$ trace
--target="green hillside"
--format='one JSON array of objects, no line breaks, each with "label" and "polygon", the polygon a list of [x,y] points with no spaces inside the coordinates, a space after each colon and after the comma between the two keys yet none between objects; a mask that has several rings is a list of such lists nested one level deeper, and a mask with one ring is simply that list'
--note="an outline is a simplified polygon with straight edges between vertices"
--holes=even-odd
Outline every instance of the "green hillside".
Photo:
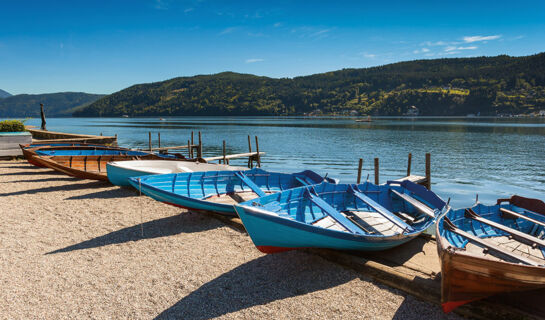
[{"label": "green hillside", "polygon": [[348,69],[290,79],[286,78],[279,79],[227,72],[218,74],[176,78],[160,82],[135,85],[105,97],[75,112],[74,116],[120,116],[125,114],[133,116],[168,115],[292,115],[315,112],[344,114],[352,110],[367,114],[384,115],[402,115],[413,105],[420,109],[421,115],[462,115],[479,112],[483,115],[494,115],[504,113],[529,113],[545,108],[545,53],[522,57],[499,56],[493,57],[459,58],[410,61],[363,69]]},{"label": "green hillside", "polygon": [[47,116],[69,116],[79,109],[87,106],[105,95],[75,92],[61,92],[63,93],[40,94],[31,95],[25,94],[15,95],[0,99],[0,117],[40,117],[40,103],[44,103],[44,108]]}]

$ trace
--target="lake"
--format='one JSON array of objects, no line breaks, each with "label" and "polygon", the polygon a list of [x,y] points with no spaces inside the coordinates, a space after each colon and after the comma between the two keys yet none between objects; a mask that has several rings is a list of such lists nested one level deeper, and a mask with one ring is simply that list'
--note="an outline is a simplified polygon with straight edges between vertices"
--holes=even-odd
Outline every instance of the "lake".
[{"label": "lake", "polygon": [[[363,180],[369,175],[369,180],[374,181],[373,158],[380,157],[380,183],[406,175],[407,158],[408,152],[413,154],[412,174],[424,175],[425,152],[431,152],[432,189],[445,199],[450,198],[454,208],[473,205],[477,193],[481,202],[491,204],[499,197],[507,197],[513,194],[545,199],[545,118],[378,118],[370,123],[358,123],[351,118],[253,117],[168,117],[161,121],[159,117],[148,118],[47,118],[47,128],[52,131],[91,134],[118,135],[118,143],[123,146],[147,148],[149,130],[153,133],[154,146],[157,146],[157,132],[161,133],[161,146],[186,145],[192,131],[201,131],[203,139],[203,152],[205,156],[222,155],[222,140],[227,140],[227,153],[242,153],[248,151],[247,136],[252,134],[252,144],[255,152],[255,141],[253,136],[258,135],[260,150],[267,153],[262,160],[262,168],[288,172],[309,169],[338,178],[343,182],[352,183],[356,181],[358,158],[364,158]],[[40,126],[40,119],[30,119],[26,124]],[[230,162],[232,164],[245,164],[247,159]]]}]

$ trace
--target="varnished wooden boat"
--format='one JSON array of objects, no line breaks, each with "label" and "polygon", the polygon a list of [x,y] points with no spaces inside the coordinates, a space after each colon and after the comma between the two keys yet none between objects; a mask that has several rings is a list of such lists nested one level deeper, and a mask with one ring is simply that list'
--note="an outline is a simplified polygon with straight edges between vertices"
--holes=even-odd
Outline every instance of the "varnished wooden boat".
[{"label": "varnished wooden boat", "polygon": [[545,202],[513,195],[510,199],[499,199],[496,205],[488,206],[477,204],[471,208],[451,211],[436,224],[437,243],[442,269],[442,304],[444,312],[449,312],[461,305],[496,294],[545,288]]},{"label": "varnished wooden boat", "polygon": [[104,145],[89,144],[79,143],[58,143],[54,144],[32,144],[20,145],[22,152],[24,157],[29,163],[39,167],[44,167],[40,162],[35,160],[34,157],[37,156],[37,150],[82,150],[86,149],[93,150],[129,150],[125,148],[104,146]]},{"label": "varnished wooden boat", "polygon": [[103,180],[108,181],[107,170],[107,163],[113,161],[136,160],[158,160],[162,158],[154,154],[148,154],[144,155],[108,155],[72,156],[36,156],[32,159],[40,166],[47,167],[74,177],[84,179]]}]

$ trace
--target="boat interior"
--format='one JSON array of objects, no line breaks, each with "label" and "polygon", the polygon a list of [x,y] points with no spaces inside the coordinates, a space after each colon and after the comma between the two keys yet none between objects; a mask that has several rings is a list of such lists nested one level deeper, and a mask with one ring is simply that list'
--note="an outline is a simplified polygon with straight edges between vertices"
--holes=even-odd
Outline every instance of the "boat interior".
[{"label": "boat interior", "polygon": [[432,224],[437,214],[437,208],[416,195],[401,187],[379,186],[367,183],[359,186],[352,185],[324,183],[310,188],[300,188],[286,191],[281,194],[259,199],[260,203],[250,203],[256,206],[261,206],[270,213],[289,219],[327,229],[359,234],[377,236],[392,236],[405,233],[421,232]]},{"label": "boat interior", "polygon": [[457,248],[462,249],[468,254],[478,256],[497,261],[505,261],[535,266],[545,266],[545,216],[513,205],[489,206],[479,204],[472,208],[457,210],[444,220],[443,224],[438,227],[442,235],[450,244]]}]

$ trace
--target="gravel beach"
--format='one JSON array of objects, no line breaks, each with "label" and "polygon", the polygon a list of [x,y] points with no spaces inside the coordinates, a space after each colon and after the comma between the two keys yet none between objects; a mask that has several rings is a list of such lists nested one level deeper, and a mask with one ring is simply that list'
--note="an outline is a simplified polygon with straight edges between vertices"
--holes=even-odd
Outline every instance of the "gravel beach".
[{"label": "gravel beach", "polygon": [[206,319],[210,318],[243,319],[273,318],[278,319],[447,319],[456,319],[456,315],[445,316],[439,306],[424,302],[366,278],[355,272],[308,253],[294,251],[271,255],[260,254],[248,236],[207,215],[195,214],[147,198],[128,188],[119,188],[103,182],[75,179],[47,169],[36,168],[23,161],[0,161],[0,284],[0,319],[154,319]]}]

